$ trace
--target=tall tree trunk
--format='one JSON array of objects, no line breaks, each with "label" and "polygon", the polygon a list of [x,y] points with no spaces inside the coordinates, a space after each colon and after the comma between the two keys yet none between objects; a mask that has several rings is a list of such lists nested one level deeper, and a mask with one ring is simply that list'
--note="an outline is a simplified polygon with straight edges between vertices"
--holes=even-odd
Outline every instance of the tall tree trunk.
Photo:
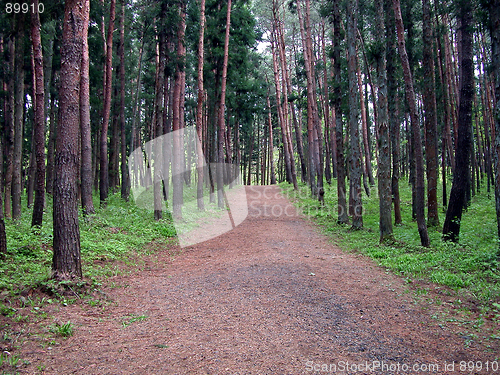
[{"label": "tall tree trunk", "polygon": [[106,80],[105,82],[104,89],[103,122],[100,137],[100,183],[99,185],[101,205],[105,205],[108,196],[109,186],[109,172],[108,149],[108,143],[107,145],[109,122],[111,107],[112,81],[112,67],[113,45],[113,36],[115,16],[115,12],[116,0],[110,0],[110,10],[109,23],[106,41],[106,50],[105,73]]},{"label": "tall tree trunk", "polygon": [[346,187],[345,180],[346,174],[345,167],[343,134],[342,109],[341,78],[340,45],[341,31],[340,26],[341,22],[340,9],[339,3],[335,1],[333,5],[334,10],[333,19],[333,70],[334,74],[333,103],[335,115],[335,131],[336,149],[337,171],[338,217],[338,224],[348,224],[348,215],[346,199]]},{"label": "tall tree trunk", "polygon": [[362,172],[359,138],[359,111],[358,107],[360,103],[358,90],[359,88],[356,75],[357,71],[356,62],[356,37],[358,4],[358,0],[347,2],[347,38],[348,60],[349,90],[349,119],[350,151],[350,200],[353,218],[352,225],[352,229],[359,229],[363,227],[362,208],[361,176]]},{"label": "tall tree trunk", "polygon": [[286,179],[287,183],[293,183],[292,170],[291,166],[292,164],[292,154],[287,137],[287,130],[285,109],[286,103],[282,103],[281,92],[281,81],[279,73],[280,71],[278,63],[278,58],[276,30],[276,21],[274,18],[273,23],[273,29],[271,35],[271,46],[273,65],[273,69],[275,85],[276,99],[276,105],[278,114],[278,118],[281,129],[285,165]]},{"label": "tall tree trunk", "polygon": [[[395,78],[395,74],[390,73],[387,77],[388,103],[389,127],[391,141],[392,171],[392,179],[391,183],[393,206],[394,204],[394,224],[398,225],[402,224],[402,219],[400,205],[399,180],[400,176],[400,126],[398,106],[397,96],[398,94],[397,83]],[[394,72],[396,68],[396,44],[395,23],[394,14],[391,8],[390,0],[385,0],[387,43],[387,72]]]},{"label": "tall tree trunk", "polygon": [[[31,19],[31,35],[33,48],[34,68],[34,74],[35,78],[34,87],[35,94],[34,103],[35,112],[34,131],[34,149],[36,161],[35,190],[35,198],[32,219],[32,226],[42,226],[43,213],[45,202],[45,114],[44,69],[40,30],[41,26],[38,12],[32,12]],[[38,0],[33,0],[34,8],[38,9]]]},{"label": "tall tree trunk", "polygon": [[472,130],[472,112],[473,90],[474,71],[473,58],[473,35],[471,30],[473,23],[472,15],[473,11],[471,2],[466,1],[460,1],[459,14],[461,25],[461,60],[460,91],[458,125],[458,135],[455,159],[456,163],[448,207],[445,220],[443,227],[443,236],[445,240],[450,240],[454,242],[458,242],[462,212],[466,205],[466,192],[470,176],[470,151],[472,139],[471,128]]},{"label": "tall tree trunk", "polygon": [[172,127],[172,131],[176,132],[173,136],[172,180],[173,184],[173,216],[178,219],[182,219],[183,189],[183,184],[181,170],[182,165],[181,154],[181,140],[179,135],[176,131],[180,129],[182,124],[181,115],[181,103],[184,99],[181,95],[183,82],[182,77],[182,72],[184,69],[185,51],[184,40],[186,24],[186,15],[185,11],[186,5],[182,0],[179,6],[179,13],[180,21],[178,26],[177,35],[178,42],[177,49],[177,64],[175,72],[175,76],[172,106],[173,104]]},{"label": "tall tree trunk", "polygon": [[312,52],[311,45],[307,25],[308,1],[306,4],[306,15],[302,15],[301,3],[300,0],[297,3],[297,7],[299,18],[300,27],[307,82],[307,129],[308,139],[309,169],[309,174],[308,178],[312,194],[318,197],[321,182],[318,178],[319,173],[318,168],[319,161],[315,158],[319,155],[316,153],[315,140],[315,120],[317,113],[317,107],[315,107],[314,92],[313,84],[314,76],[312,69]]},{"label": "tall tree trunk", "polygon": [[21,212],[22,178],[22,152],[24,135],[24,110],[25,106],[24,81],[24,70],[23,66],[24,54],[24,20],[22,16],[17,22],[17,31],[15,53],[15,82],[14,95],[15,99],[14,114],[14,142],[13,161],[12,184],[12,216],[15,220],[20,218]]},{"label": "tall tree trunk", "polygon": [[166,38],[165,34],[166,14],[166,5],[162,3],[161,10],[161,14],[158,26],[158,36],[156,46],[156,52],[155,95],[153,131],[150,138],[154,140],[153,162],[154,170],[154,184],[153,188],[154,202],[154,219],[159,221],[163,217],[162,213],[164,204],[163,197],[163,191],[162,174],[164,166],[164,155],[165,151],[159,137],[163,136],[164,104],[165,65],[166,51]]},{"label": "tall tree trunk", "polygon": [[288,66],[286,59],[285,46],[282,23],[283,23],[278,14],[278,9],[276,4],[274,10],[274,17],[276,28],[276,43],[280,58],[282,75],[281,88],[283,99],[283,106],[282,106],[285,129],[286,131],[285,138],[288,145],[290,164],[290,171],[294,190],[298,190],[294,153],[291,134],[292,130],[291,129],[290,120],[288,112],[290,103],[288,96],[288,86],[291,86],[289,81]]},{"label": "tall tree trunk", "polygon": [[0,131],[0,190],[0,259],[4,259],[7,251],[7,242],[5,226],[3,207],[3,148],[3,127]]},{"label": "tall tree trunk", "polygon": [[[12,217],[12,199],[11,201],[12,191],[13,163],[14,137],[14,114],[15,102],[14,95],[10,95],[7,102],[6,121],[5,133],[4,134],[6,154],[5,183],[4,207],[5,217],[10,218]],[[8,92],[14,92],[15,82],[15,34],[9,40],[8,44],[9,54],[9,69]]]},{"label": "tall tree trunk", "polygon": [[430,246],[430,242],[425,219],[425,194],[424,171],[423,162],[422,143],[420,133],[420,128],[417,115],[415,96],[413,86],[413,80],[405,44],[403,24],[399,0],[394,0],[393,5],[396,22],[399,51],[403,68],[406,92],[407,99],[410,110],[411,125],[413,137],[415,162],[416,166],[415,170],[416,190],[416,216],[418,228],[422,246],[426,247]]},{"label": "tall tree trunk", "polygon": [[121,171],[121,198],[128,202],[129,196],[129,188],[130,184],[128,172],[127,159],[127,154],[125,112],[125,38],[125,10],[126,4],[125,0],[122,1],[120,24],[120,47],[119,51],[120,61],[120,69],[119,73],[120,81],[120,123],[121,145],[121,159],[120,163]]},{"label": "tall tree trunk", "polygon": [[226,91],[227,75],[229,51],[229,40],[231,21],[231,9],[232,1],[228,0],[227,9],[225,31],[224,53],[222,70],[221,91],[221,96],[218,116],[218,129],[217,133],[218,137],[218,153],[217,176],[217,199],[219,208],[224,208],[224,193],[223,188],[224,164],[224,146],[225,124],[225,109]]},{"label": "tall tree trunk", "polygon": [[376,63],[378,80],[378,117],[377,121],[378,131],[378,177],[379,209],[380,217],[379,221],[380,243],[393,238],[392,224],[391,165],[391,151],[389,135],[388,102],[386,55],[384,15],[384,0],[377,0],[376,3],[376,38],[381,48],[376,56]]},{"label": "tall tree trunk", "polygon": [[79,92],[80,88],[83,39],[85,25],[84,20],[88,19],[88,0],[66,0],[63,33],[61,51],[60,120],[58,124],[58,132],[56,147],[53,216],[54,229],[53,246],[54,251],[52,265],[53,277],[57,279],[70,279],[82,277],[80,246],[80,236],[78,220],[77,181],[79,164],[78,149],[78,135],[80,131]]},{"label": "tall tree trunk", "polygon": [[203,163],[204,159],[203,154],[203,111],[204,93],[203,78],[204,56],[204,44],[205,20],[205,0],[201,0],[200,5],[200,29],[198,47],[198,77],[197,82],[198,86],[197,101],[196,124],[197,135],[198,139],[196,143],[197,147],[197,206],[199,210],[204,210],[203,190],[204,174],[204,170]]},{"label": "tall tree trunk", "polygon": [[492,44],[492,59],[495,89],[495,105],[494,110],[495,132],[494,148],[495,174],[495,187],[496,209],[498,235],[500,239],[500,0],[494,0],[490,2],[490,29]]},{"label": "tall tree trunk", "polygon": [[266,99],[268,110],[268,123],[269,135],[268,139],[269,145],[269,153],[270,175],[270,184],[276,184],[275,168],[274,159],[274,153],[273,136],[272,117],[270,100],[269,95],[269,91],[266,97]]},{"label": "tall tree trunk", "polygon": [[[81,69],[80,86],[80,120],[81,142],[81,202],[84,215],[94,214],[95,212],[92,195],[92,143],[91,134],[90,111],[90,96],[89,59],[88,32],[89,18],[84,18],[83,40]],[[91,9],[84,9],[84,16],[88,17]],[[90,7],[90,1],[86,1],[84,5]]]},{"label": "tall tree trunk", "polygon": [[428,225],[434,227],[439,225],[437,192],[438,176],[438,153],[437,130],[437,119],[436,90],[434,68],[433,43],[433,27],[431,17],[430,0],[423,0],[423,59],[424,77],[423,81],[424,85],[423,99],[424,111],[424,124],[425,128],[427,180],[428,181],[427,192]]},{"label": "tall tree trunk", "polygon": [[[144,47],[145,39],[144,40],[145,27],[143,27],[141,38],[141,45],[139,51],[139,63],[137,73],[136,85],[135,94],[134,104],[132,118],[132,124],[130,144],[130,148],[131,152],[136,149],[138,142],[138,136],[136,128],[138,114],[139,112],[139,93],[141,85],[141,81],[142,63]],[[134,165],[134,172],[132,176],[129,176],[130,179],[134,179],[135,182],[138,178],[138,169],[136,165]]]},{"label": "tall tree trunk", "polygon": [[363,174],[368,178],[369,186],[368,184],[365,183],[365,191],[368,197],[370,194],[370,189],[369,185],[375,185],[372,169],[371,162],[371,156],[369,140],[369,127],[367,119],[367,109],[365,103],[365,97],[363,91],[363,86],[361,76],[361,69],[360,62],[358,58],[358,52],[356,49],[357,70],[358,90],[360,97],[360,108],[361,116],[362,134],[362,138],[364,153],[364,167]]}]

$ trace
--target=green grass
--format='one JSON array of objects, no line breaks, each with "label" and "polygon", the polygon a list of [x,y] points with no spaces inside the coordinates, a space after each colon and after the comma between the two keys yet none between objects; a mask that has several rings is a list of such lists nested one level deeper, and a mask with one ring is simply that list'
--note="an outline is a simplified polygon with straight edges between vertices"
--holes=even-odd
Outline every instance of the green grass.
[{"label": "green grass", "polygon": [[[403,225],[393,227],[395,241],[391,244],[379,244],[379,214],[377,188],[372,186],[370,197],[363,196],[363,217],[364,229],[357,231],[351,230],[349,225],[337,225],[337,189],[335,183],[325,188],[325,206],[321,208],[316,200],[311,197],[309,187],[302,185],[296,193],[288,183],[280,185],[302,212],[321,225],[339,247],[346,251],[358,252],[369,256],[381,266],[412,281],[422,280],[451,288],[452,292],[488,311],[495,311],[500,299],[500,268],[494,199],[483,192],[473,198],[471,204],[462,216],[459,244],[442,242],[440,228],[429,228],[429,235],[431,239],[431,248],[421,248],[416,222],[411,220],[411,192],[409,186],[402,181],[401,186],[401,207],[403,219]],[[444,222],[445,210],[440,206],[440,224]]]},{"label": "green grass", "polygon": [[[148,244],[152,243],[166,245],[176,234],[170,215],[164,215],[165,219],[158,221],[154,221],[152,211],[140,208],[133,202],[124,202],[120,197],[120,193],[109,196],[107,207],[103,208],[96,208],[96,214],[85,218],[79,213],[80,227],[82,267],[85,280],[96,282],[103,277],[118,273],[118,267],[115,261],[133,262],[135,255],[146,253],[149,249]],[[18,221],[6,220],[7,248],[6,260],[0,260],[0,292],[12,294],[28,288],[35,288],[41,285],[50,285],[52,254],[52,203],[49,197],[47,204],[42,228],[31,228],[31,209],[26,209],[24,204],[22,215]],[[100,207],[96,198],[95,206]]]}]

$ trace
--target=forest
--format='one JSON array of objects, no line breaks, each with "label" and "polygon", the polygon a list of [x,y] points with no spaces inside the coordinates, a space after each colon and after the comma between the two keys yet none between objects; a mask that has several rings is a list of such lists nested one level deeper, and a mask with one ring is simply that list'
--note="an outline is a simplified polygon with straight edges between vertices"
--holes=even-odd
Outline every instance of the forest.
[{"label": "forest", "polygon": [[[125,202],[133,198],[133,186],[148,184],[152,200],[151,214],[158,222],[184,217],[186,200],[195,202],[198,210],[225,208],[222,186],[235,177],[246,185],[288,184],[295,192],[305,186],[318,207],[333,207],[330,221],[356,230],[363,229],[364,198],[378,196],[378,234],[370,233],[382,243],[394,242],[394,227],[403,224],[402,211],[410,210],[422,248],[431,246],[429,232],[440,232],[440,241],[459,242],[462,217],[476,195],[485,190],[498,221],[486,223],[496,231],[494,254],[499,258],[500,209],[500,0],[354,0],[253,0],[83,0],[49,1],[33,0],[27,3],[3,2],[0,18],[0,199],[0,253],[5,260],[11,247],[5,231],[29,211],[32,231],[40,233],[50,220],[49,247],[52,252],[52,278],[59,280],[82,278],[80,226],[117,195]],[[129,165],[129,156],[137,149],[147,157],[146,143],[173,132],[172,154],[160,160],[146,160],[147,169]],[[190,126],[196,132],[196,151],[175,133]],[[402,201],[399,191],[409,185],[411,201]],[[233,169],[219,170],[221,165],[234,165]],[[445,210],[445,220],[438,218],[441,208]]]}]

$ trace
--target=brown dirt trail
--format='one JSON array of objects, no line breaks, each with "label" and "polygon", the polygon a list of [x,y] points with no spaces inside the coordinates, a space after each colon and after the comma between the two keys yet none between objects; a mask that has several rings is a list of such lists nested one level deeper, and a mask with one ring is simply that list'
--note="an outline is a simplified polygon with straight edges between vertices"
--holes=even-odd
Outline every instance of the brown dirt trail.
[{"label": "brown dirt trail", "polygon": [[[342,252],[305,219],[297,215],[291,203],[281,196],[279,187],[247,187],[249,216],[240,226],[219,237],[185,249],[174,259],[163,253],[151,258],[143,271],[110,279],[103,290],[112,302],[102,309],[81,303],[62,308],[58,315],[61,322],[72,321],[75,326],[75,335],[49,348],[34,344],[23,346],[21,356],[31,362],[21,373],[36,373],[37,366],[45,366],[44,374],[302,374],[331,372],[340,374],[469,373],[459,371],[459,361],[490,361],[494,355],[473,344],[466,348],[465,339],[431,318],[427,306],[413,301],[403,281],[360,256]],[[455,361],[455,372],[444,370]]]}]

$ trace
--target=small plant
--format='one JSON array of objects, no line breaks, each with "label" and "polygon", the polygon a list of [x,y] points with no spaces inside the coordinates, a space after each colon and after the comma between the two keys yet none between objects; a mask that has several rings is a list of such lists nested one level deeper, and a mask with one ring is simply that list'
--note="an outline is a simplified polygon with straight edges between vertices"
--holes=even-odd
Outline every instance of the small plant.
[{"label": "small plant", "polygon": [[63,337],[67,337],[72,336],[74,332],[73,325],[69,320],[68,322],[64,324],[60,324],[56,322],[55,324],[49,327],[49,330],[53,333],[55,333]]},{"label": "small plant", "polygon": [[2,351],[4,352],[0,353],[0,366],[2,366],[5,362],[9,364],[8,365],[12,367],[16,367],[20,359],[21,358],[17,355],[12,355],[10,352],[6,351]]},{"label": "small plant", "polygon": [[138,316],[134,315],[130,315],[130,316],[123,317],[127,320],[122,321],[122,327],[125,328],[132,324],[133,323],[146,320],[148,317],[145,315]]},{"label": "small plant", "polygon": [[9,306],[7,306],[3,304],[1,304],[0,307],[0,314],[5,316],[10,317],[14,316],[17,310],[16,309]]}]

